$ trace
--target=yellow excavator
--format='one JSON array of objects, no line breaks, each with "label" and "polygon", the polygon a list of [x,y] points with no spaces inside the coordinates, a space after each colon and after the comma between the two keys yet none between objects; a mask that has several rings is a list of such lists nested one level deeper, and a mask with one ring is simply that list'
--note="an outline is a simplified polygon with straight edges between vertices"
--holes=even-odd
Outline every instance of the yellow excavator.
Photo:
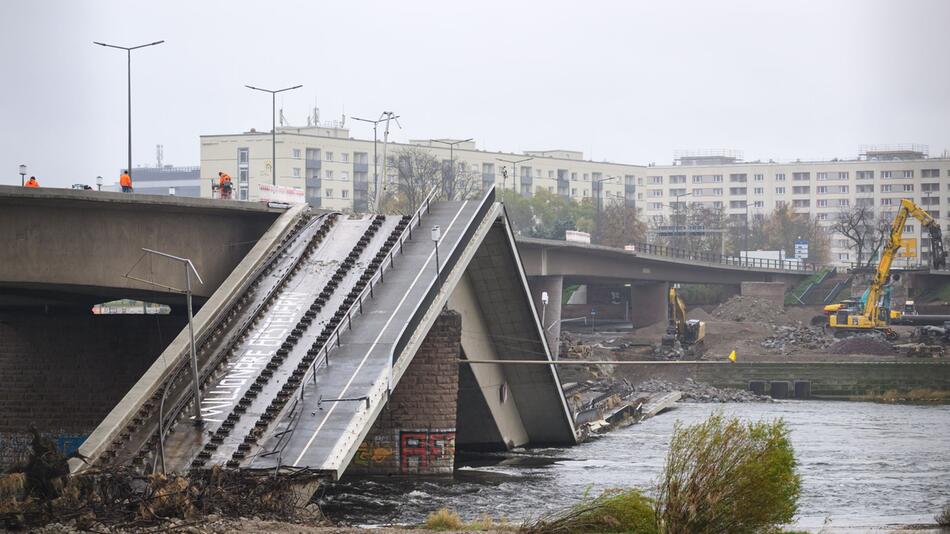
[{"label": "yellow excavator", "polygon": [[930,234],[931,262],[934,269],[945,267],[946,255],[943,246],[941,230],[938,222],[929,214],[909,199],[902,199],[898,211],[892,224],[872,282],[859,306],[852,307],[844,306],[829,314],[829,327],[837,334],[873,331],[881,331],[887,339],[897,339],[897,333],[889,327],[892,316],[890,308],[888,287],[891,265],[901,246],[901,239],[906,221],[910,217],[917,218]]},{"label": "yellow excavator", "polygon": [[675,286],[669,289],[668,308],[668,324],[666,332],[661,341],[663,347],[674,347],[678,341],[681,347],[689,351],[701,351],[705,334],[705,322],[697,320],[691,320],[687,319],[685,302],[677,294]]}]

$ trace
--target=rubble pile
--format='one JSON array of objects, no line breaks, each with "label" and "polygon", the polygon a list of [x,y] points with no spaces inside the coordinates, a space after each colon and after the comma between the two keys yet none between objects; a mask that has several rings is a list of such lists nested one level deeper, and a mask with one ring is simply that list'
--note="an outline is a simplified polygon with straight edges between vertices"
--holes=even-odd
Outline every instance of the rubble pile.
[{"label": "rubble pile", "polygon": [[734,389],[722,389],[687,378],[681,382],[673,382],[657,379],[650,379],[640,383],[636,387],[636,391],[648,393],[678,391],[682,393],[682,401],[687,402],[710,403],[743,402],[770,402],[772,398],[762,395],[758,395],[750,391]]},{"label": "rubble pile", "polygon": [[874,332],[855,336],[840,340],[828,347],[828,352],[835,354],[856,354],[879,355],[890,355],[894,353],[894,349],[892,345],[884,339],[882,334]]},{"label": "rubble pile", "polygon": [[806,326],[799,324],[795,326],[776,326],[775,335],[767,337],[760,343],[762,347],[777,352],[788,353],[796,349],[818,350],[826,348],[833,343],[834,339],[826,335],[822,327]]},{"label": "rubble pile", "polygon": [[561,358],[578,359],[591,359],[592,353],[592,347],[577,338],[569,332],[562,331],[559,340],[559,354]]},{"label": "rubble pile", "polygon": [[739,322],[749,321],[771,323],[778,321],[784,314],[782,306],[769,300],[746,296],[736,295],[720,305],[712,312],[713,317],[725,320]]}]

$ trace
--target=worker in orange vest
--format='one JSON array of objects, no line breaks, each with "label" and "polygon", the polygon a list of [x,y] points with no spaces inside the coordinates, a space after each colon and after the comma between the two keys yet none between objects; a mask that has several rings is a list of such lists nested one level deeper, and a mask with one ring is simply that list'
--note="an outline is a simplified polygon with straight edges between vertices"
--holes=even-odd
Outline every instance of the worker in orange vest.
[{"label": "worker in orange vest", "polygon": [[122,192],[133,192],[132,181],[130,176],[127,170],[123,170],[123,171],[120,177],[120,184]]},{"label": "worker in orange vest", "polygon": [[233,186],[231,177],[227,173],[223,172],[219,172],[219,182],[218,186],[219,190],[219,195],[221,199],[231,199],[232,190]]},{"label": "worker in orange vest", "polygon": [[36,176],[31,176],[27,182],[25,183],[25,187],[35,188],[39,188],[40,186],[38,182],[35,177]]}]

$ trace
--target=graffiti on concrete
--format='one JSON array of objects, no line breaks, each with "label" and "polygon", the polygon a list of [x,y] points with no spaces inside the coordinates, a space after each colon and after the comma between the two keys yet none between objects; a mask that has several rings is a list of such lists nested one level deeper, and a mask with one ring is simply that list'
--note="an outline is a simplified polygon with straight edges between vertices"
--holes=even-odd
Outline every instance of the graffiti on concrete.
[{"label": "graffiti on concrete", "polygon": [[400,467],[403,472],[410,472],[431,467],[440,461],[449,461],[447,468],[451,468],[454,461],[455,445],[455,430],[449,430],[420,430],[418,431],[402,431],[400,435]]},{"label": "graffiti on concrete", "polygon": [[394,455],[392,448],[382,445],[363,441],[359,447],[353,461],[354,465],[365,466],[369,466],[381,464]]}]

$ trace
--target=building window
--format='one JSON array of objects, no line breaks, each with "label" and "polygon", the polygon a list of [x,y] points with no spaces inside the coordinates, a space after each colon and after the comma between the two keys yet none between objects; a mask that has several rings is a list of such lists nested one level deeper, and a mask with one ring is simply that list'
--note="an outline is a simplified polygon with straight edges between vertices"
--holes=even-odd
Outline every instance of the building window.
[{"label": "building window", "polygon": [[326,170],[325,173],[325,178],[328,180],[332,180],[333,178],[333,171],[331,170]]},{"label": "building window", "polygon": [[737,200],[733,201],[730,201],[730,208],[745,208],[747,204],[746,205],[746,201],[742,200]]},{"label": "building window", "polygon": [[685,184],[686,182],[686,175],[670,175],[669,178],[669,183],[672,184]]},{"label": "building window", "polygon": [[874,204],[874,199],[870,197],[865,197],[867,198],[860,198],[856,199],[856,205],[859,206],[868,207],[872,207]]},{"label": "building window", "polygon": [[754,174],[754,181],[759,182],[760,182],[764,180],[764,175],[762,174]]},{"label": "building window", "polygon": [[325,198],[332,198],[333,196],[333,189],[331,188],[329,188],[325,190]]},{"label": "building window", "polygon": [[746,195],[747,193],[747,188],[743,187],[732,187],[729,189],[730,195]]},{"label": "building window", "polygon": [[828,213],[817,213],[815,216],[817,220],[821,221],[828,220]]},{"label": "building window", "polygon": [[349,179],[349,172],[347,171],[341,171],[340,176],[340,180],[348,181]]},{"label": "building window", "polygon": [[839,180],[848,180],[849,178],[849,172],[845,171],[846,172],[839,172],[838,171],[837,176]]},{"label": "building window", "polygon": [[583,181],[589,181],[589,174],[587,173],[583,173]]},{"label": "building window", "polygon": [[902,178],[913,178],[914,176],[914,171],[912,170],[903,170],[902,173]]},{"label": "building window", "polygon": [[921,184],[921,191],[926,192],[935,192],[939,191],[939,184],[937,183],[923,183],[925,184]]},{"label": "building window", "polygon": [[907,234],[913,234],[915,231],[915,226],[912,224],[906,224],[904,228],[904,233]]},{"label": "building window", "polygon": [[785,181],[785,174],[783,173],[779,173],[775,175],[775,181]]},{"label": "building window", "polygon": [[651,197],[662,197],[663,195],[663,190],[657,189],[650,189],[652,190],[648,190],[648,196]]},{"label": "building window", "polygon": [[652,202],[648,203],[648,209],[651,210],[658,210],[662,209],[662,203],[655,202]]},{"label": "building window", "polygon": [[300,177],[300,168],[296,168],[296,167],[292,169],[293,175],[293,177],[298,178]]},{"label": "building window", "polygon": [[778,194],[785,194],[785,187],[776,187],[775,189],[775,193]]},{"label": "building window", "polygon": [[583,192],[583,197],[588,197],[588,189],[584,189]]},{"label": "building window", "polygon": [[857,193],[873,193],[874,189],[873,184],[861,184],[857,185]]},{"label": "building window", "polygon": [[[647,183],[650,185],[655,185],[662,184],[663,182],[663,177],[661,176],[648,176],[647,179]],[[585,174],[585,178],[586,180],[586,176]]]},{"label": "building window", "polygon": [[787,201],[783,200],[776,200],[775,203],[775,208],[781,208],[787,206]]},{"label": "building window", "polygon": [[350,162],[349,161],[349,153],[341,153],[341,157],[340,161],[344,163]]},{"label": "building window", "polygon": [[845,252],[846,253],[838,253],[836,258],[840,261],[849,261],[849,253]]},{"label": "building window", "polygon": [[326,153],[325,151],[325,161],[332,162],[333,160],[333,152],[331,152],[327,151]]},{"label": "building window", "polygon": [[873,179],[874,177],[874,171],[872,170],[868,170],[864,171],[857,171],[856,174],[856,178],[859,180],[869,179]]},{"label": "building window", "polygon": [[849,199],[837,199],[837,206],[840,207],[848,207],[849,205]]},{"label": "building window", "polygon": [[682,196],[686,195],[687,192],[685,188],[675,188],[669,190],[669,195],[672,197]]},{"label": "building window", "polygon": [[576,197],[577,195],[577,189],[575,188],[571,188],[571,195],[572,197]]},{"label": "building window", "polygon": [[795,199],[797,200],[793,200],[793,207],[798,208],[806,208],[810,206],[810,200],[806,199]]},{"label": "building window", "polygon": [[893,205],[893,200],[895,199],[889,198],[882,198],[880,204],[880,205],[885,206],[889,206]]},{"label": "building window", "polygon": [[926,178],[934,178],[939,177],[939,169],[922,169],[921,173],[921,177]]},{"label": "building window", "polygon": [[343,199],[347,199],[349,194],[349,191],[345,189],[343,190],[341,190],[341,198]]},{"label": "building window", "polygon": [[828,180],[828,173],[826,172],[820,172],[816,173],[816,179],[820,181],[823,181]]},{"label": "building window", "polygon": [[753,206],[756,208],[763,208],[764,206],[764,201],[760,200],[757,200],[753,202]]},{"label": "building window", "polygon": [[793,181],[809,181],[810,179],[810,173],[808,172],[794,172],[793,175]]},{"label": "building window", "polygon": [[818,199],[817,202],[817,207],[822,208],[827,207],[828,205],[828,200],[826,199]]},{"label": "building window", "polygon": [[[572,172],[570,175],[570,179],[573,181],[577,181],[577,174],[576,172]],[[643,183],[639,184],[642,185],[642,184]]]},{"label": "building window", "polygon": [[914,190],[914,184],[903,184],[903,191],[906,192],[913,192]]},{"label": "building window", "polygon": [[940,200],[939,197],[925,197],[921,199],[921,204],[926,205],[938,205]]},{"label": "building window", "polygon": [[296,159],[300,159],[301,157],[301,150],[296,148],[292,150],[293,158]]},{"label": "building window", "polygon": [[880,189],[881,193],[887,193],[892,192],[892,185],[890,184],[881,184]]},{"label": "building window", "polygon": [[238,163],[244,165],[248,164],[249,160],[249,148],[238,148]]},{"label": "building window", "polygon": [[747,175],[745,174],[730,174],[730,182],[733,183],[746,183],[747,181]]},{"label": "building window", "polygon": [[794,186],[793,189],[792,193],[795,194],[809,194],[810,192],[810,186]]},{"label": "building window", "polygon": [[881,178],[883,179],[887,179],[892,178],[892,171],[881,171]]},{"label": "building window", "polygon": [[239,183],[243,183],[245,184],[248,182],[249,172],[247,168],[241,168],[238,173],[239,181]]},{"label": "building window", "polygon": [[764,188],[760,187],[756,187],[755,189],[754,187],[754,194],[759,195],[765,194],[764,193]]}]

